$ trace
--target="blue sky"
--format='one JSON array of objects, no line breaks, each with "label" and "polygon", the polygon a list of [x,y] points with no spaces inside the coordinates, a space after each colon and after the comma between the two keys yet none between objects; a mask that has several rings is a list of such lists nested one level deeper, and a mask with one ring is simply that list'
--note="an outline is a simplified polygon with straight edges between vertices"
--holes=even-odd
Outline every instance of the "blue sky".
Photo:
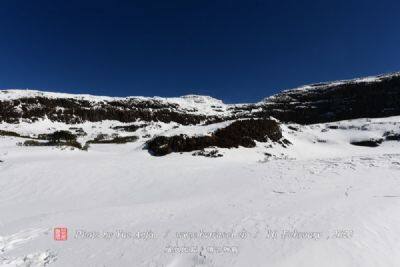
[{"label": "blue sky", "polygon": [[0,88],[32,88],[63,92],[123,96],[131,95],[160,96],[177,96],[187,94],[204,94],[216,97],[228,102],[253,102],[284,89],[310,83],[378,74],[400,70],[400,1],[357,1],[347,0],[323,1],[299,0],[273,1],[121,1],[30,1],[6,0],[0,2]]}]

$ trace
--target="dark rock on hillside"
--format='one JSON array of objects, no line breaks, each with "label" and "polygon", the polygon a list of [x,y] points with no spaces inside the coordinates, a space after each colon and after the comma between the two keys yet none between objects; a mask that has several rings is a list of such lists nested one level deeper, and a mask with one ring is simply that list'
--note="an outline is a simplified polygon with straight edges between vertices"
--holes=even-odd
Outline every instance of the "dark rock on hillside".
[{"label": "dark rock on hillside", "polygon": [[54,143],[57,143],[61,141],[71,142],[72,141],[76,141],[77,137],[73,134],[71,132],[62,130],[63,131],[57,131],[50,134],[42,134],[37,137],[40,139],[45,139],[49,140]]},{"label": "dark rock on hillside", "polygon": [[384,135],[386,141],[400,141],[400,133],[388,132],[387,131]]},{"label": "dark rock on hillside", "polygon": [[21,145],[28,146],[67,146],[74,147],[79,149],[83,149],[80,143],[76,141],[77,137],[77,136],[72,133],[71,132],[62,130],[63,131],[56,131],[52,133],[48,134],[39,134],[37,138],[34,138],[37,140],[27,140]]},{"label": "dark rock on hillside", "polygon": [[78,136],[85,136],[88,134],[82,129],[84,128],[76,127],[70,127],[69,129],[73,131],[74,131],[75,135]]},{"label": "dark rock on hillside", "polygon": [[192,154],[194,156],[202,156],[210,158],[215,158],[222,157],[223,155],[219,153],[220,152],[216,149],[214,149],[210,151],[206,151],[203,149],[204,150],[197,151]]},{"label": "dark rock on hillside", "polygon": [[138,126],[136,125],[129,125],[125,126],[115,126],[111,128],[115,130],[120,130],[128,132],[134,132],[141,127]]},{"label": "dark rock on hillside", "polygon": [[0,136],[7,136],[16,137],[20,137],[21,135],[15,132],[10,131],[0,130]]},{"label": "dark rock on hillside", "polygon": [[147,148],[152,155],[161,156],[174,152],[188,152],[196,150],[201,150],[208,147],[212,147],[229,148],[241,146],[248,147],[255,147],[255,141],[264,142],[269,141],[267,140],[277,141],[283,137],[278,123],[274,120],[260,119],[251,119],[249,120],[244,120],[236,121],[226,127],[217,130],[209,136],[199,136],[189,137],[185,135],[181,135],[168,137],[164,136],[158,136],[147,142]]},{"label": "dark rock on hillside", "polygon": [[379,76],[374,79],[353,80],[313,85],[303,88],[286,91],[269,98],[265,100],[262,112],[259,112],[257,116],[272,116],[284,122],[294,122],[302,124],[309,124],[369,117],[373,118],[400,115],[400,73],[395,74]]},{"label": "dark rock on hillside", "polygon": [[146,124],[143,124],[139,125],[120,125],[112,127],[111,128],[115,130],[119,130],[129,132],[134,132],[140,128],[142,128],[146,127]]},{"label": "dark rock on hillside", "polygon": [[89,144],[123,144],[133,142],[134,142],[139,139],[138,138],[137,136],[113,136],[110,138],[108,138],[108,136],[100,134],[101,135],[97,136],[94,140],[90,140],[86,143]]},{"label": "dark rock on hillside", "polygon": [[[62,130],[60,131],[56,131],[52,133],[48,134],[39,134],[37,139],[42,140],[48,140],[48,142],[47,143],[43,143],[37,142],[37,144],[45,144],[49,146],[53,146],[64,145],[75,147],[81,149],[81,145],[77,140],[77,136],[72,133],[69,131]],[[35,141],[31,141],[30,145],[33,145]],[[25,145],[27,145],[27,142],[25,142]]]},{"label": "dark rock on hillside", "polygon": [[337,125],[329,125],[328,128],[331,129],[337,129],[340,127]]},{"label": "dark rock on hillside", "polygon": [[374,147],[378,147],[383,141],[383,139],[368,139],[370,140],[355,141],[351,142],[351,144],[357,146]]},{"label": "dark rock on hillside", "polygon": [[177,105],[172,104],[155,100],[133,100],[105,101],[92,103],[86,100],[82,100],[71,98],[60,98],[33,97],[29,98],[23,98],[12,100],[6,100],[0,101],[0,122],[16,123],[21,119],[25,119],[33,121],[46,117],[53,121],[63,122],[71,124],[88,121],[95,122],[106,120],[115,120],[123,122],[134,122],[138,120],[147,121],[176,122],[184,125],[197,124],[207,121],[221,121],[214,116],[208,116],[200,114],[191,114],[179,109]]},{"label": "dark rock on hillside", "polygon": [[291,125],[289,125],[288,128],[289,129],[293,131],[299,131],[299,128]]}]

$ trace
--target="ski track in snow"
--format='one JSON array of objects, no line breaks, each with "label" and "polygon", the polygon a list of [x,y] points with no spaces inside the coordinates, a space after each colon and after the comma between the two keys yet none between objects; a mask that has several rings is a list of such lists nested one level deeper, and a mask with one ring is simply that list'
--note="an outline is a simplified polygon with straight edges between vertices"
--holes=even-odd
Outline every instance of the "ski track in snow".
[{"label": "ski track in snow", "polygon": [[42,235],[47,235],[50,231],[47,229],[38,229],[30,229],[22,230],[14,234],[6,236],[0,236],[0,266],[4,267],[31,266],[45,266],[56,260],[56,256],[53,252],[49,250],[41,252],[36,252],[22,255],[14,256],[13,251],[24,246],[26,243],[33,242],[37,238]]}]

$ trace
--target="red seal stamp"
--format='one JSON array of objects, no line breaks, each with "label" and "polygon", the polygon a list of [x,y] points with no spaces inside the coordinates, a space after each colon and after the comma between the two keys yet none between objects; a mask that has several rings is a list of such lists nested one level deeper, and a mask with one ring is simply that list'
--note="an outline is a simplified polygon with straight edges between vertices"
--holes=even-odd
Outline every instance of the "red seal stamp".
[{"label": "red seal stamp", "polygon": [[58,228],[54,228],[54,240],[59,241],[66,241],[68,237],[68,232],[67,228],[61,227],[56,227]]}]

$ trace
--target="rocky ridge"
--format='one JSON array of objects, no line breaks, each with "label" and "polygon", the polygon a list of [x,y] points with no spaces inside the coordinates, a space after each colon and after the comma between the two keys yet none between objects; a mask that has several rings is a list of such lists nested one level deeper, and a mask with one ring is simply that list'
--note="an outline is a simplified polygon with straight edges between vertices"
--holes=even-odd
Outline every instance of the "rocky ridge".
[{"label": "rocky ridge", "polygon": [[[308,85],[285,91],[267,98],[260,102],[252,104],[225,104],[221,101],[208,96],[191,95],[173,98],[151,97],[110,97],[43,92],[31,90],[0,90],[0,123],[12,124],[31,123],[42,120],[73,125],[89,122],[115,121],[124,124],[111,127],[115,131],[133,132],[150,124],[158,123],[173,124],[177,127],[182,126],[201,126],[212,125],[223,122],[230,123],[208,134],[198,134],[194,136],[187,136],[184,132],[174,136],[147,136],[146,146],[153,155],[163,155],[173,152],[187,152],[212,147],[230,148],[239,146],[254,147],[256,142],[283,142],[279,122],[284,123],[313,124],[361,118],[376,118],[400,115],[400,72],[372,77]],[[136,136],[122,137],[115,133],[109,137],[101,133],[93,139],[87,140],[87,144],[94,143],[123,143],[127,137],[131,141],[137,140]],[[270,118],[276,118],[278,122]]]},{"label": "rocky ridge", "polygon": [[227,120],[249,118],[268,118],[272,116],[283,122],[293,122],[303,124],[309,124],[367,117],[386,117],[400,114],[400,72],[373,77],[308,85],[293,89],[271,96],[258,103],[250,104],[225,104],[221,101],[207,96],[190,95],[176,98],[146,97],[108,97],[54,93],[26,90],[0,90],[0,122],[17,123],[22,120],[33,121],[43,118],[47,118],[51,120],[71,124],[88,121],[93,122],[105,120],[116,120],[121,122],[148,121],[174,122],[184,125],[208,124]]}]

